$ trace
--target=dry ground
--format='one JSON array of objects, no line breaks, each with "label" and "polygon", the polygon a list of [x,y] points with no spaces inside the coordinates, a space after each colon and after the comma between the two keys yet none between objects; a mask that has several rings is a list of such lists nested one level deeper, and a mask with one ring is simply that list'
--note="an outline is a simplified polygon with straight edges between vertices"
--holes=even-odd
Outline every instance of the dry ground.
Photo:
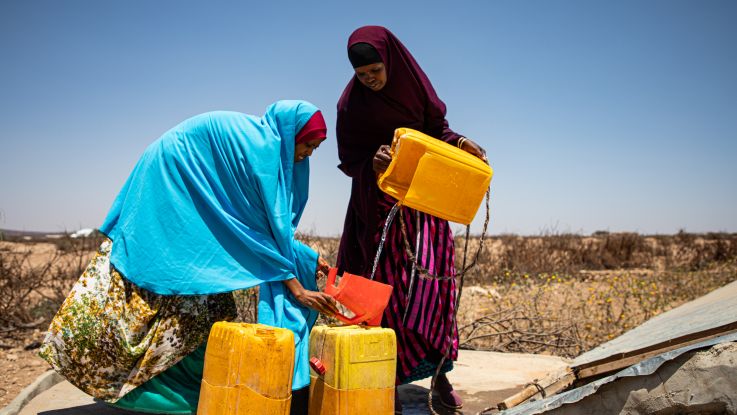
[{"label": "dry ground", "polygon": [[[572,357],[624,332],[653,316],[704,294],[737,279],[737,234],[689,234],[642,236],[635,234],[611,234],[603,232],[591,236],[563,235],[545,235],[534,237],[502,235],[488,239],[478,258],[478,265],[467,273],[458,317],[462,347],[471,349],[550,354]],[[0,378],[0,407],[7,405],[20,391],[50,367],[36,355],[46,325],[82,270],[100,239],[74,240],[63,238],[58,240],[25,241],[21,240],[0,241],[0,359],[3,374]],[[333,264],[337,249],[337,239],[301,235],[302,239],[314,247]],[[237,296],[243,320],[253,320],[254,292]],[[469,252],[475,254],[480,239],[471,240]],[[457,239],[458,263],[462,254],[463,240]]]},{"label": "dry ground", "polygon": [[4,339],[3,347],[0,351],[0,362],[2,362],[2,376],[0,376],[0,407],[3,407],[10,403],[20,391],[31,383],[41,374],[50,368],[48,364],[37,356],[37,345],[43,338],[43,332],[37,329],[27,333],[27,335],[22,339],[10,341]]}]

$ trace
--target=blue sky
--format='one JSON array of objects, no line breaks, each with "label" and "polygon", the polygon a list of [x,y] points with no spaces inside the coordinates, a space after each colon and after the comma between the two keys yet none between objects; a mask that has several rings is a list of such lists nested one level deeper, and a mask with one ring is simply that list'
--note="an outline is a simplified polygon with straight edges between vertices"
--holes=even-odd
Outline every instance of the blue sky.
[{"label": "blue sky", "polygon": [[[123,2],[6,0],[0,8],[0,228],[57,231],[99,226],[111,203],[144,148],[166,130],[190,116],[210,110],[234,110],[258,115],[275,99],[306,98],[322,109],[330,128],[329,138],[312,157],[311,195],[300,229],[322,235],[340,234],[351,181],[339,172],[334,130],[336,101],[353,73],[344,50],[349,34],[360,25],[377,24],[390,28],[412,52],[447,105],[450,127],[484,145],[496,174],[492,182],[492,233],[590,232],[601,230],[652,233],[737,231],[737,2],[729,0],[521,1],[373,1],[369,2],[131,1]],[[471,230],[480,231],[480,213]]]}]

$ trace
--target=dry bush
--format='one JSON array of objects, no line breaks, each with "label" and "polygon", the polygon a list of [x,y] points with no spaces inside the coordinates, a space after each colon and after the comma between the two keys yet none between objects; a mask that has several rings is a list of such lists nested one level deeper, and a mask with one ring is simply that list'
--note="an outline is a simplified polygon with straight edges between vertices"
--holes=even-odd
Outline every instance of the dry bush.
[{"label": "dry bush", "polygon": [[258,318],[258,295],[259,291],[257,286],[246,290],[238,290],[233,292],[233,295],[238,313],[237,320],[238,321],[246,323],[256,323]]},{"label": "dry bush", "polygon": [[53,240],[45,239],[38,243],[18,243],[0,242],[0,335],[7,337],[22,335],[23,330],[42,326],[49,321],[66,297],[71,287],[85,269],[97,246],[99,238],[86,238],[74,239],[67,237]]},{"label": "dry bush", "polygon": [[[105,237],[97,234],[88,238],[54,237],[37,237],[29,241],[25,237],[4,235],[0,240],[0,338],[22,336],[27,330],[46,326],[63,302],[72,286],[79,278]],[[258,295],[258,286],[247,290],[241,290],[234,292],[239,321],[254,323],[257,319]],[[297,236],[304,242],[320,252],[330,263],[334,263],[337,256],[337,239],[316,237],[310,234],[302,234]]]},{"label": "dry bush", "polygon": [[543,273],[535,275],[506,272],[502,279],[482,288],[474,287],[465,290],[459,312],[459,324],[462,346],[470,349],[552,354],[573,357],[625,332],[654,316],[737,280],[737,257],[728,261],[711,263],[696,271],[676,270],[658,272],[649,270],[631,271],[624,270],[587,272],[575,276]]},{"label": "dry bush", "polygon": [[[490,238],[480,256],[478,264],[465,278],[466,286],[475,286],[463,296],[458,316],[462,347],[485,350],[555,354],[573,357],[623,333],[662,312],[696,298],[737,279],[737,235],[720,233],[643,236],[632,233],[598,232],[591,236],[568,234],[550,234],[528,237],[513,235],[502,235]],[[460,258],[463,239],[456,238],[457,264]],[[471,251],[479,245],[477,238],[471,241]]]},{"label": "dry bush", "polygon": [[550,315],[545,312],[548,308],[544,301],[543,291],[537,291],[524,301],[507,302],[506,304],[487,305],[480,310],[468,310],[469,301],[465,301],[461,306],[459,321],[460,348],[497,351],[502,352],[542,353],[554,353],[560,355],[576,355],[580,349],[581,341],[576,325],[571,319],[558,314]]},{"label": "dry bush", "polygon": [[[697,297],[737,279],[737,234],[686,234],[645,236],[629,233],[599,232],[591,236],[552,234],[530,237],[503,235],[488,238],[479,256],[478,263],[467,275],[458,318],[462,347],[489,350],[542,353],[574,356],[620,334],[657,314]],[[19,238],[13,243],[0,241],[0,337],[16,336],[33,327],[43,327],[53,316],[73,284],[79,277],[102,240],[101,235],[95,237],[46,239],[28,243]],[[252,322],[257,320],[258,288],[234,292],[240,321]],[[298,235],[299,239],[318,251],[329,263],[335,264],[340,238],[326,238],[307,233]],[[462,261],[463,238],[456,238],[456,255],[458,267]],[[469,262],[479,247],[479,237],[469,240]],[[318,323],[335,323],[333,319],[321,316]],[[324,287],[324,279],[317,284]]]},{"label": "dry bush", "polygon": [[[507,271],[518,274],[560,273],[567,274],[576,274],[583,271],[598,270],[637,269],[641,268],[662,271],[675,269],[696,271],[716,262],[721,262],[737,257],[737,234],[689,234],[681,232],[675,235],[644,236],[633,233],[618,233],[598,232],[591,236],[583,236],[571,234],[551,234],[529,237],[513,235],[501,235],[490,238],[481,254],[478,266],[468,274],[467,282],[474,284],[484,284],[498,280]],[[456,238],[456,256],[460,257],[461,238]],[[477,237],[471,244],[472,248],[479,242]]]},{"label": "dry bush", "polygon": [[331,265],[335,265],[339,246],[339,238],[333,237],[320,237],[310,233],[299,232],[294,236],[302,242],[315,250]]}]

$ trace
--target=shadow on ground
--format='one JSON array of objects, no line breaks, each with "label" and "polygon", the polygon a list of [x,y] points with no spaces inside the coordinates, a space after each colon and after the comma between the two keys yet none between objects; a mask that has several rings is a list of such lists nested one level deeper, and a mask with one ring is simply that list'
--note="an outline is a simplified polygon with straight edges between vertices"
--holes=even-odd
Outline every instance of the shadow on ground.
[{"label": "shadow on ground", "polygon": [[100,401],[93,402],[95,403],[67,408],[50,410],[46,411],[38,412],[38,415],[97,415],[101,414],[110,415],[151,415],[138,412],[129,411],[115,408]]},{"label": "shadow on ground", "polygon": [[[460,390],[460,394],[465,403],[462,409],[455,410],[444,407],[435,393],[433,397],[433,408],[435,412],[441,415],[462,414],[464,415],[475,414],[514,394],[519,389],[507,389],[488,392],[481,392],[474,394],[467,394]],[[415,384],[408,384],[399,387],[400,400],[403,407],[403,415],[422,415],[431,413],[428,408],[428,393],[429,389]],[[490,415],[497,411],[491,411]]]}]

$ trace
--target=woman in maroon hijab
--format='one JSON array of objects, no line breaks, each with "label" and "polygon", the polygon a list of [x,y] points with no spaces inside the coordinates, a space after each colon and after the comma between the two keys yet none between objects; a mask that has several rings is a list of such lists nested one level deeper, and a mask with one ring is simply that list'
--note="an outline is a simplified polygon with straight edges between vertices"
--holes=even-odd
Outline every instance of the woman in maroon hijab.
[{"label": "woman in maroon hijab", "polygon": [[[358,275],[370,276],[380,236],[387,214],[396,201],[380,191],[377,185],[377,175],[385,171],[390,161],[389,147],[395,128],[408,127],[455,145],[483,159],[486,153],[480,146],[451,130],[445,118],[446,108],[427,77],[408,50],[388,29],[377,26],[366,26],[358,29],[349,37],[348,54],[355,73],[339,100],[336,129],[341,170],[352,179],[352,189],[337,261],[339,269]],[[432,376],[444,353],[450,348],[450,358],[443,366],[435,388],[445,406],[460,409],[462,402],[445,375],[457,358],[458,339],[457,326],[451,326],[455,297],[454,241],[449,222],[402,206],[409,241],[420,241],[416,247],[418,264],[428,272],[419,274],[411,293],[409,287],[412,264],[405,253],[399,220],[395,220],[390,227],[375,278],[394,287],[392,297],[383,317],[382,326],[395,329],[398,349],[397,385]],[[402,410],[397,398],[397,410]]]}]

